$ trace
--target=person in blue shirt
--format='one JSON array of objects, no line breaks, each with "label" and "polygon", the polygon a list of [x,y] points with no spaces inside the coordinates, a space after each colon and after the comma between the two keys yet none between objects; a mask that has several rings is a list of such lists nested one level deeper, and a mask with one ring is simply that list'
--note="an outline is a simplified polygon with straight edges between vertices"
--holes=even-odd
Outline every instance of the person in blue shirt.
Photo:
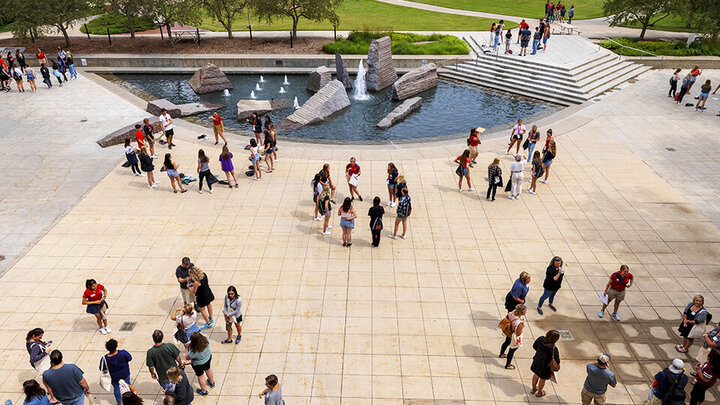
[{"label": "person in blue shirt", "polygon": [[529,290],[529,282],[531,281],[531,277],[529,273],[523,271],[515,281],[510,291],[506,296],[505,303],[505,308],[509,311],[513,311],[517,304],[525,304],[525,299],[527,294]]},{"label": "person in blue shirt", "polygon": [[115,397],[117,404],[121,404],[121,394],[118,381],[123,380],[130,385],[130,376],[129,363],[132,359],[132,356],[126,350],[117,350],[118,342],[114,339],[110,339],[105,344],[108,354],[103,357],[100,362],[100,371],[108,371],[110,375]]},{"label": "person in blue shirt", "polygon": [[63,354],[58,350],[53,350],[50,354],[50,358],[51,368],[43,373],[43,382],[47,390],[52,402],[59,402],[63,405],[84,405],[84,396],[90,396],[89,386],[83,375],[83,371],[74,364],[65,364],[63,361]]},{"label": "person in blue shirt", "polygon": [[34,380],[28,380],[23,383],[23,389],[25,396],[24,405],[50,405],[50,401],[44,389],[42,389],[37,381],[33,379]]}]

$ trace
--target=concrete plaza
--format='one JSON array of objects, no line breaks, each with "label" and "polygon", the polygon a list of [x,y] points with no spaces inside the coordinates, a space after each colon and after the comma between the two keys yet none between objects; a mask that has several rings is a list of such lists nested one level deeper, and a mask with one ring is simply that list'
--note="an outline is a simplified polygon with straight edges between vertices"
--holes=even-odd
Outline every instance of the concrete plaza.
[{"label": "concrete plaza", "polygon": [[[519,201],[508,200],[502,192],[494,203],[484,200],[486,167],[498,154],[507,174],[506,137],[484,137],[478,166],[470,173],[478,191],[458,193],[453,160],[466,147],[464,138],[436,143],[371,146],[302,144],[281,140],[276,170],[256,183],[243,175],[236,190],[216,186],[214,194],[198,194],[195,182],[186,194],[172,194],[167,177],[156,168],[157,190],[119,164],[125,159],[120,146],[102,150],[91,145],[106,133],[146,116],[139,101],[108,84],[84,76],[59,90],[4,94],[10,120],[0,145],[12,157],[2,168],[16,183],[2,189],[8,230],[3,233],[2,250],[25,243],[0,281],[0,399],[21,402],[21,382],[34,376],[23,341],[28,330],[41,326],[69,362],[80,365],[99,404],[114,402],[98,385],[98,364],[110,335],[133,355],[132,380],[147,403],[162,403],[158,388],[143,363],[153,329],[162,329],[169,338],[176,329],[168,314],[181,303],[173,271],[184,255],[206,271],[216,297],[214,312],[220,314],[225,287],[235,284],[244,303],[243,341],[238,345],[220,345],[225,333],[222,323],[209,330],[217,385],[209,397],[196,397],[194,404],[257,404],[266,374],[278,374],[287,404],[451,404],[579,403],[585,365],[601,352],[609,352],[619,385],[607,392],[609,404],[643,404],[652,376],[677,356],[691,369],[697,346],[686,356],[674,351],[681,310],[695,294],[703,294],[710,313],[720,309],[720,239],[718,138],[712,135],[720,102],[711,99],[704,114],[674,105],[666,96],[667,71],[646,73],[638,82],[586,106],[572,108],[537,123],[543,133],[553,127],[559,150],[547,185],[539,184],[537,196],[524,193]],[[337,217],[330,237],[320,235],[320,223],[312,221],[311,178],[327,161],[338,188],[337,201],[348,195],[341,169],[353,155],[364,170],[359,187],[366,200],[355,204],[358,215],[352,248],[342,248]],[[406,176],[413,204],[407,240],[383,238],[380,247],[372,250],[366,214],[372,195],[385,196],[386,162],[393,161]],[[502,300],[521,270],[532,274],[525,345],[516,352],[516,370],[505,370],[497,356],[503,337],[496,324],[505,313]],[[575,340],[558,343],[562,362],[558,385],[548,383],[544,399],[530,395],[532,341],[552,328],[570,330]],[[223,179],[216,160],[221,149],[196,137],[209,130],[178,119],[173,153],[181,171],[194,176],[198,147],[209,153],[214,174]],[[621,263],[628,264],[636,280],[619,312],[623,322],[597,318],[598,293]],[[112,334],[103,336],[80,304],[86,278],[93,278],[108,288]],[[545,269],[554,254],[565,259],[566,278],[555,302],[560,311],[539,316],[534,309],[541,292]],[[35,237],[14,237],[48,205],[60,205],[56,215],[37,221]],[[247,137],[230,136],[236,169],[244,168]],[[44,171],[53,184],[54,194],[42,193]],[[119,332],[122,322],[138,322],[133,332]],[[716,388],[708,393],[707,404],[720,400]],[[703,77],[720,80],[720,72],[705,71]],[[394,222],[394,210],[388,210],[386,229]],[[81,174],[71,172],[74,164],[85,168]]]}]

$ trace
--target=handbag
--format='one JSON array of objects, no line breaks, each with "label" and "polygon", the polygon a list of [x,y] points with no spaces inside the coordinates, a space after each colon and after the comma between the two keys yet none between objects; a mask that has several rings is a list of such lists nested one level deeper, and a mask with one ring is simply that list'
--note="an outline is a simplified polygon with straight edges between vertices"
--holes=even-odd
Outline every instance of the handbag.
[{"label": "handbag", "polygon": [[529,138],[527,139],[523,142],[522,147],[525,151],[526,150],[529,148]]},{"label": "handbag", "polygon": [[509,192],[511,189],[512,185],[512,181],[508,181],[505,187],[505,192]]},{"label": "handbag", "polygon": [[179,342],[183,344],[187,343],[189,339],[188,338],[187,334],[184,329],[184,325],[182,323],[182,315],[181,317],[181,321],[175,326],[177,326],[177,330],[174,335],[174,338]]},{"label": "handbag", "polygon": [[209,185],[210,185],[214,184],[218,182],[218,180],[215,175],[214,176],[211,172],[207,177],[206,180]]},{"label": "handbag", "polygon": [[102,355],[101,362],[101,368],[102,374],[99,380],[99,385],[105,390],[109,392],[113,391],[112,383],[111,382],[111,378],[109,374],[109,370],[107,364],[106,357]]},{"label": "handbag", "polygon": [[376,217],[376,218],[371,227],[371,230],[381,230],[383,229],[383,225],[382,221],[380,217]]},{"label": "handbag", "polygon": [[515,349],[521,347],[523,344],[523,333],[518,336],[513,332],[512,336],[511,337],[511,342],[510,349]]},{"label": "handbag", "polygon": [[502,319],[499,323],[499,328],[500,326],[501,330],[505,336],[510,337],[512,336],[511,327],[511,323],[508,317],[506,315],[506,317]]},{"label": "handbag", "polygon": [[701,324],[697,324],[693,325],[693,326],[689,332],[687,338],[690,339],[697,339],[702,338],[706,331],[705,330],[705,324],[703,323]]},{"label": "handbag", "polygon": [[551,352],[551,359],[549,365],[551,371],[556,372],[560,370],[560,367],[559,363],[555,360],[554,352],[555,354],[555,345],[553,345]]}]

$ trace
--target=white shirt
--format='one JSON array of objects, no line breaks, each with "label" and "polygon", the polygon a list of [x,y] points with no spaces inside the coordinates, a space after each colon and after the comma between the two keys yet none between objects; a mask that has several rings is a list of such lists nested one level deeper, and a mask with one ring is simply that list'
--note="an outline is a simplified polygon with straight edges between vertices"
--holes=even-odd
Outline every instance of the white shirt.
[{"label": "white shirt", "polygon": [[258,155],[258,147],[251,147],[250,149],[251,153],[253,156],[254,157]]},{"label": "white shirt", "polygon": [[170,114],[160,114],[159,118],[163,126],[163,129],[167,131],[173,129],[172,120],[172,118],[168,115]]},{"label": "white shirt", "polygon": [[521,160],[520,162],[514,162],[510,164],[510,169],[512,173],[518,172],[522,173],[524,169],[524,164]]},{"label": "white shirt", "polygon": [[513,135],[518,135],[522,134],[526,132],[526,129],[524,125],[520,125],[516,124],[513,129]]},{"label": "white shirt", "polygon": [[197,314],[196,311],[193,311],[192,315],[189,316],[180,311],[180,313],[177,317],[177,323],[182,325],[183,329],[187,329],[191,327],[192,325],[196,323]]},{"label": "white shirt", "polygon": [[125,149],[125,153],[128,154],[132,154],[134,152],[134,148],[132,146],[128,146],[123,149]]}]

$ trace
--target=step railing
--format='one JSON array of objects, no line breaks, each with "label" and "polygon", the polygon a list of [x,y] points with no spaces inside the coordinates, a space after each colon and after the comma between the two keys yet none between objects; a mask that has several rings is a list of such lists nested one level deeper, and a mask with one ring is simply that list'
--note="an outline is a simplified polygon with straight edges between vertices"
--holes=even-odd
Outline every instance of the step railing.
[{"label": "step railing", "polygon": [[[616,44],[620,46],[618,57],[620,58],[624,55],[622,55],[622,50],[625,48],[632,49],[632,50],[647,54],[651,56],[660,58],[662,61],[664,58],[664,56],[655,54],[647,51],[629,46],[626,45],[614,40],[614,39],[607,37],[603,37],[603,40],[607,40]],[[601,44],[598,44],[598,51],[601,46]]]}]

